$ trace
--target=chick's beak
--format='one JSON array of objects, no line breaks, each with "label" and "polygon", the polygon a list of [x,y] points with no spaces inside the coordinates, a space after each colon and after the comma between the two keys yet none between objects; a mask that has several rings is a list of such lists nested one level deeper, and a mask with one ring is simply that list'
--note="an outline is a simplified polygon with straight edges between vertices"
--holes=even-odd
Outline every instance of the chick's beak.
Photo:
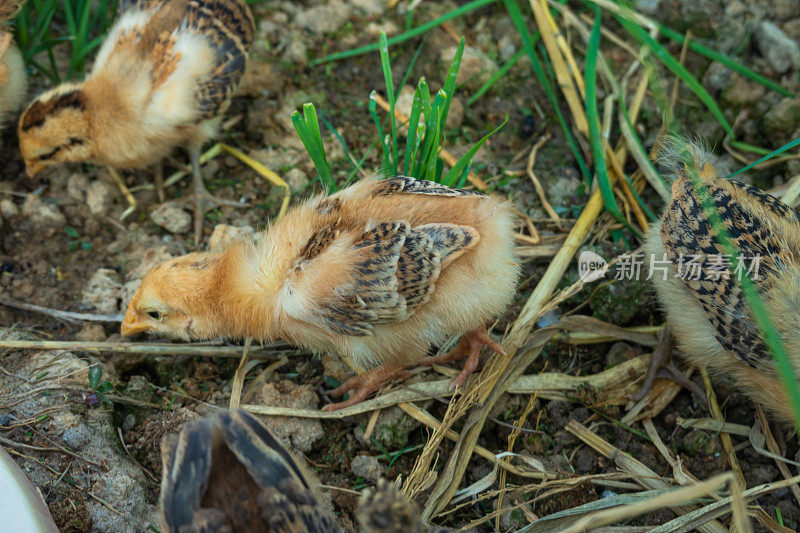
[{"label": "chick's beak", "polygon": [[121,335],[124,337],[129,337],[152,330],[152,326],[146,323],[145,317],[134,310],[129,308],[126,313],[121,326]]},{"label": "chick's beak", "polygon": [[29,177],[33,177],[42,170],[46,166],[39,161],[35,161],[25,160],[26,168],[26,172]]}]

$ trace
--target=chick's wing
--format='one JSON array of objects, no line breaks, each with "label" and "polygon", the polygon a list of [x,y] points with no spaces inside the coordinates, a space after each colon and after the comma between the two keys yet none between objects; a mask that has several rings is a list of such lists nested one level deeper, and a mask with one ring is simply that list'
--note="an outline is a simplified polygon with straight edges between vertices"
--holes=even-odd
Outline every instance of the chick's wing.
[{"label": "chick's wing", "polygon": [[[429,300],[434,291],[440,274],[452,261],[479,242],[480,236],[472,226],[447,223],[430,223],[413,226],[406,220],[370,221],[366,224],[339,216],[336,197],[331,197],[327,223],[323,224],[308,241],[295,264],[292,285],[288,293],[295,301],[285,307],[294,318],[315,324],[332,333],[354,336],[370,335],[375,326],[404,321]],[[434,191],[420,180],[402,179],[380,180],[372,194],[384,194],[416,192],[424,194],[462,195],[461,191],[438,186],[442,191]],[[300,287],[317,278],[322,284],[333,275],[333,263],[347,265],[338,282],[330,284],[330,290],[318,294],[310,302],[307,296],[313,289],[303,291]],[[397,190],[405,185],[410,191]]]},{"label": "chick's wing", "polygon": [[[713,180],[705,185],[711,200],[743,262],[738,270],[727,251],[718,241],[716,232],[692,182],[685,178],[673,185],[673,197],[664,216],[661,233],[668,260],[676,266],[676,273],[700,304],[714,329],[716,339],[745,363],[755,367],[771,358],[736,278],[747,271],[762,294],[784,265],[793,262],[792,254],[779,234],[761,219],[762,215],[747,205],[753,203],[771,217],[791,219],[795,225],[799,217],[791,208],[753,187],[731,180]],[[695,270],[693,262],[702,266]]]}]

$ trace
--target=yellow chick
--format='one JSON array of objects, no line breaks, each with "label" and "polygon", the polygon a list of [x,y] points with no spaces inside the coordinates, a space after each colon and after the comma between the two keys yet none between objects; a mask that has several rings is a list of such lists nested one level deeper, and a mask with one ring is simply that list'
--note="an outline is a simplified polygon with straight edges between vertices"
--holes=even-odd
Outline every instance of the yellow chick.
[{"label": "yellow chick", "polygon": [[0,2],[0,125],[4,124],[7,119],[21,108],[27,91],[27,75],[22,56],[14,41],[11,33],[6,26],[5,21],[11,18],[20,9],[20,4],[16,2]]},{"label": "yellow chick", "polygon": [[199,155],[203,143],[213,136],[244,70],[253,37],[254,21],[244,0],[142,0],[130,2],[109,33],[98,54],[91,73],[84,82],[64,84],[44,93],[33,101],[20,118],[18,130],[21,150],[30,176],[47,166],[68,162],[86,162],[118,168],[142,168],[157,162],[178,146],[186,146],[190,155],[194,181],[194,227],[196,242],[201,238],[204,213],[211,206],[240,204],[211,196],[205,188],[200,172]]},{"label": "yellow chick", "polygon": [[[162,442],[163,469],[159,507],[163,532],[240,531],[275,533],[343,533],[330,511],[320,505],[316,495],[318,484],[312,475],[290,454],[258,419],[245,411],[236,410],[187,423],[178,436],[167,436]],[[357,511],[361,533],[443,533],[456,531],[422,524],[415,506],[403,498],[396,486],[381,480],[374,491],[364,491]]]},{"label": "yellow chick", "polygon": [[800,364],[800,321],[796,318],[800,302],[800,214],[778,199],[756,188],[731,179],[720,178],[709,162],[708,154],[695,145],[687,148],[682,140],[673,140],[666,146],[663,158],[676,172],[670,200],[660,222],[652,226],[647,236],[646,253],[654,261],[667,263],[669,270],[652,276],[670,328],[682,352],[692,364],[708,366],[710,371],[729,377],[741,391],[773,413],[778,419],[789,422],[792,417],[787,397],[774,367],[772,359],[737,281],[742,272],[735,270],[730,257],[716,239],[717,234],[708,218],[691,178],[686,173],[685,166],[694,165],[734,244],[744,259],[743,268],[749,272],[795,368]]},{"label": "yellow chick", "polygon": [[[453,189],[432,182],[405,177],[364,180],[329,197],[316,197],[290,210],[258,236],[257,242],[238,242],[220,253],[195,253],[160,264],[146,275],[129,305],[122,326],[122,335],[148,333],[186,340],[252,337],[261,341],[283,339],[318,352],[336,352],[356,368],[373,368],[351,379],[331,393],[337,397],[351,390],[358,391],[347,402],[325,406],[332,410],[356,404],[390,380],[403,375],[409,365],[441,363],[467,357],[465,368],[453,383],[461,385],[476,367],[483,344],[501,353],[502,349],[485,331],[487,321],[503,312],[513,299],[520,269],[514,258],[514,218],[510,204],[474,191]],[[461,342],[452,352],[439,357],[424,357],[430,348],[457,334],[464,334]]]}]

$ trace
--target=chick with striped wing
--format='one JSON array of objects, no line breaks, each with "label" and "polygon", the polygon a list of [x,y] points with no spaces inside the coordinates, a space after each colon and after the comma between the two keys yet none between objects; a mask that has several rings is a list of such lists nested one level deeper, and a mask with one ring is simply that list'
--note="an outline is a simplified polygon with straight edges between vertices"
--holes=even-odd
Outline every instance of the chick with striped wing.
[{"label": "chick with striped wing", "polygon": [[[405,375],[408,366],[447,362],[466,357],[467,362],[453,385],[461,385],[478,364],[479,353],[484,344],[499,352],[503,350],[486,332],[486,322],[502,313],[513,299],[520,270],[514,256],[514,218],[509,203],[473,191],[448,188],[432,182],[403,177],[365,180],[329,197],[316,197],[292,209],[258,236],[255,242],[238,242],[220,253],[195,253],[160,264],[147,274],[129,304],[122,327],[122,335],[146,333],[187,340],[252,337],[261,341],[282,339],[318,352],[335,352],[356,368],[369,370],[351,379],[332,392],[335,397],[354,390],[351,399],[325,408],[337,409],[358,403],[389,381]],[[454,350],[440,357],[425,357],[430,347],[461,333],[463,339]]]},{"label": "chick with striped wing", "polygon": [[[792,420],[789,403],[769,352],[737,279],[746,272],[751,277],[770,316],[781,337],[795,371],[800,367],[800,264],[800,214],[780,200],[756,188],[732,179],[720,178],[703,148],[675,138],[664,144],[661,159],[675,171],[676,178],[672,185],[671,197],[660,222],[651,226],[645,247],[649,256],[659,260],[666,259],[669,270],[652,278],[666,315],[670,331],[685,357],[694,364],[707,366],[711,372],[727,377],[745,394],[770,411],[779,419],[788,422]],[[717,233],[687,168],[694,169],[707,192],[712,204],[743,261],[737,271],[727,251],[719,242]],[[642,393],[646,392],[667,354],[663,349],[658,351]]]},{"label": "chick with striped wing", "polygon": [[30,176],[48,166],[71,162],[87,162],[121,169],[146,167],[159,161],[179,145],[188,148],[194,179],[194,228],[196,243],[202,236],[202,223],[205,211],[216,205],[240,205],[236,202],[215,198],[206,191],[200,171],[199,155],[203,143],[213,136],[244,71],[253,37],[254,25],[252,16],[244,0],[135,0],[122,3],[121,15],[103,43],[91,73],[83,83],[63,84],[37,97],[22,114],[18,127],[20,147]]}]

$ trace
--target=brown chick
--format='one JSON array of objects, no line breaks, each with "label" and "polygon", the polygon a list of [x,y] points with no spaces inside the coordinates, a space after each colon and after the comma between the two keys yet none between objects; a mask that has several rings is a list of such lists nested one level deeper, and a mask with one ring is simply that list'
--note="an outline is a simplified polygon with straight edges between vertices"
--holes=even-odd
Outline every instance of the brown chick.
[{"label": "brown chick", "polygon": [[[486,321],[502,313],[514,297],[519,271],[514,255],[513,234],[514,219],[510,204],[474,191],[453,189],[432,182],[405,177],[364,180],[329,197],[316,197],[294,208],[260,234],[256,242],[238,242],[220,253],[195,253],[160,264],[147,274],[129,304],[122,327],[123,336],[146,332],[186,340],[252,337],[263,342],[282,339],[318,352],[335,352],[356,368],[374,368],[345,382],[331,394],[338,397],[351,390],[357,391],[348,401],[326,406],[329,411],[358,403],[411,365],[441,363],[467,357],[464,369],[453,383],[460,386],[477,365],[483,344],[499,351],[503,349],[486,334]],[[462,333],[462,342],[445,356],[424,358],[430,347]]]},{"label": "brown chick", "polygon": [[0,0],[0,126],[4,125],[9,116],[19,111],[23,104],[27,89],[27,75],[21,53],[14,42],[13,37],[6,21],[15,15],[20,7],[20,3]]},{"label": "brown chick", "polygon": [[[238,531],[276,533],[339,533],[344,531],[336,522],[329,510],[320,505],[316,495],[317,484],[304,467],[290,454],[258,419],[245,411],[232,411],[187,423],[178,436],[168,436],[162,442],[163,469],[159,507],[163,532],[231,532]],[[417,508],[403,497],[394,485],[381,480],[374,491],[364,491],[357,512],[361,533],[445,533],[453,530],[428,526],[420,522]]]},{"label": "brown chick", "polygon": [[91,73],[84,82],[64,84],[44,93],[33,101],[20,118],[18,130],[21,150],[30,176],[47,166],[68,162],[87,162],[117,168],[142,168],[157,162],[179,145],[188,148],[194,177],[194,226],[196,243],[201,239],[204,213],[211,205],[240,205],[211,196],[205,188],[200,172],[199,155],[203,143],[213,136],[244,71],[253,36],[254,25],[251,13],[243,0],[131,0],[122,4],[124,11],[109,33],[98,54]]},{"label": "brown chick", "polygon": [[[719,243],[693,183],[684,170],[694,164],[734,244],[744,258],[744,266],[758,272],[751,276],[795,368],[800,364],[800,319],[797,312],[800,307],[800,215],[778,199],[756,188],[731,179],[720,178],[709,162],[708,154],[696,146],[689,147],[694,161],[688,161],[680,155],[684,141],[674,140],[668,143],[663,159],[676,171],[677,177],[672,186],[671,198],[659,223],[653,225],[648,233],[646,253],[657,262],[665,258],[670,267],[666,276],[656,272],[652,278],[666,314],[669,327],[682,352],[692,364],[707,366],[712,372],[729,377],[741,391],[773,413],[780,420],[790,422],[792,417],[788,401],[768,350],[737,281],[738,274],[730,264],[722,269],[718,258],[729,258]],[[701,270],[687,268],[689,259],[702,265]]]}]

